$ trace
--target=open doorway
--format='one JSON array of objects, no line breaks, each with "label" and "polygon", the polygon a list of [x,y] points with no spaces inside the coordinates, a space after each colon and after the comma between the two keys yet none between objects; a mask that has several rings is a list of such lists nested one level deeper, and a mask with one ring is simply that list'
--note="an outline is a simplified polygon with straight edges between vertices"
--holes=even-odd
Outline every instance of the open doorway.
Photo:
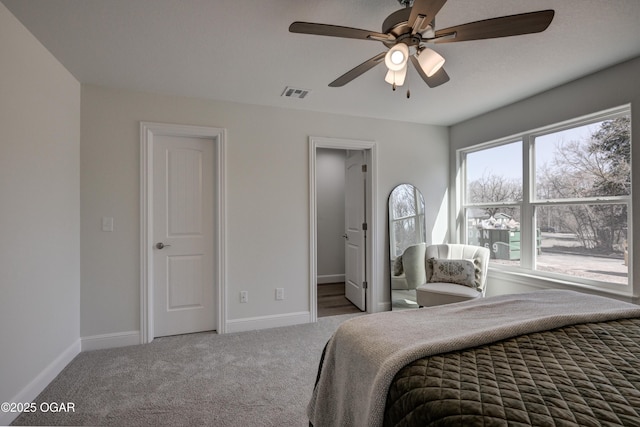
[{"label": "open doorway", "polygon": [[[318,148],[316,152],[317,247],[317,309],[318,317],[322,317],[352,313],[357,313],[362,311],[347,298],[345,289],[346,275],[346,254],[345,249],[348,236],[346,230],[346,199],[350,197],[346,180],[347,160],[350,154],[349,150],[329,148]],[[364,187],[359,189],[364,195]]]},{"label": "open doorway", "polygon": [[311,246],[310,309],[312,321],[324,316],[363,311],[372,312],[371,302],[377,299],[373,296],[377,291],[375,276],[371,260],[376,244],[373,207],[375,203],[375,142],[323,138],[310,138]]}]

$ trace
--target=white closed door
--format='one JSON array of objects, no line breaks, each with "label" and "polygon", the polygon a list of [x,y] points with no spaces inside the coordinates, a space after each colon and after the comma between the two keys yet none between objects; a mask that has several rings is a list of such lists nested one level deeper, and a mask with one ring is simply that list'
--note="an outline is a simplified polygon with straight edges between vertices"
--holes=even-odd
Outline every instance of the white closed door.
[{"label": "white closed door", "polygon": [[152,216],[153,244],[153,337],[213,330],[216,329],[216,306],[214,302],[214,160],[214,145],[212,139],[195,137],[165,136],[154,136],[153,151],[153,211]]},{"label": "white closed door", "polygon": [[365,244],[366,234],[365,225],[366,221],[365,212],[365,172],[363,167],[365,163],[363,150],[349,151],[346,162],[345,191],[345,297],[362,311],[366,311],[365,262],[366,251]]}]

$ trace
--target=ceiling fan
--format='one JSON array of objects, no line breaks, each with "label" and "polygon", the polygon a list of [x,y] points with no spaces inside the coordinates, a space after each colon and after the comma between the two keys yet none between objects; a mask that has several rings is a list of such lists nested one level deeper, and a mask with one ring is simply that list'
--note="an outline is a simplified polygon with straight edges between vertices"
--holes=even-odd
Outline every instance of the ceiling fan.
[{"label": "ceiling fan", "polygon": [[330,83],[329,87],[341,87],[382,62],[389,68],[384,80],[395,89],[404,84],[409,61],[413,64],[419,74],[429,87],[434,88],[451,80],[443,67],[445,60],[442,56],[425,45],[495,38],[542,32],[549,26],[554,16],[554,10],[546,10],[499,17],[464,24],[438,30],[434,28],[434,18],[448,0],[397,0],[404,8],[389,15],[382,24],[382,32],[371,31],[343,26],[304,22],[293,22],[289,28],[289,32],[377,41],[382,42],[388,49],[357,66]]}]

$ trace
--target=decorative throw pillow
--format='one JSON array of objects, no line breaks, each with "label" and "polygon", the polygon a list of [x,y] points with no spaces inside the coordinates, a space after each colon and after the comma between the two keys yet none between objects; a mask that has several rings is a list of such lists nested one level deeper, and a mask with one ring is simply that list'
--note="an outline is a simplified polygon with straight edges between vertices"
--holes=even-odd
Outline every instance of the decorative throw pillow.
[{"label": "decorative throw pillow", "polygon": [[459,284],[473,288],[478,289],[479,270],[476,266],[475,260],[455,259],[441,259],[431,258],[429,261],[432,267],[432,275],[428,282],[443,282]]},{"label": "decorative throw pillow", "polygon": [[402,259],[402,255],[400,255],[394,260],[393,269],[393,276],[401,276],[404,272]]}]

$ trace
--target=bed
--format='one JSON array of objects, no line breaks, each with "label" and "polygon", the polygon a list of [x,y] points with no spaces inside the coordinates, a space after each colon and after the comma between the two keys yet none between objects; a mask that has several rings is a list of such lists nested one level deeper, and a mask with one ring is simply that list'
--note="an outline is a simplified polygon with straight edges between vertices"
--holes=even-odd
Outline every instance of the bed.
[{"label": "bed", "polygon": [[310,424],[316,427],[331,426],[496,426],[561,425],[565,426],[640,425],[640,307],[612,299],[568,291],[542,291],[526,294],[508,295],[469,302],[416,310],[360,316],[343,323],[326,345],[313,394],[307,409]]}]

